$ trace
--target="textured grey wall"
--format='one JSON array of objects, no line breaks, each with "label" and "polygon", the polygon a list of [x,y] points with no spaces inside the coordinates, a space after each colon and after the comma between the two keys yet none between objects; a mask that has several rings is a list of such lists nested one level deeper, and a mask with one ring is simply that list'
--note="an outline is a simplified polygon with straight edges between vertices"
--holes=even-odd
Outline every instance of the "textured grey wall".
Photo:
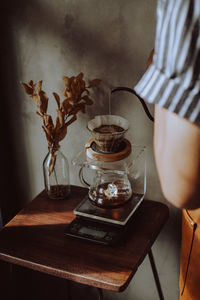
[{"label": "textured grey wall", "polygon": [[[41,121],[35,113],[35,106],[27,96],[19,84],[19,80],[26,81],[31,79],[35,81],[43,80],[44,88],[50,98],[54,91],[61,95],[63,88],[62,75],[77,75],[80,71],[84,72],[86,79],[101,78],[104,82],[93,92],[94,105],[88,109],[86,114],[79,114],[78,119],[69,129],[66,139],[61,143],[62,150],[70,162],[76,151],[80,150],[89,138],[86,128],[87,121],[96,114],[108,112],[108,92],[110,88],[117,86],[125,86],[132,87],[139,79],[145,70],[145,62],[154,43],[156,0],[22,0],[14,1],[8,0],[2,5],[1,46],[1,99],[3,115],[1,119],[3,131],[4,145],[1,150],[3,156],[4,196],[2,203],[4,220],[8,219],[29,200],[44,188],[43,182],[42,163],[47,151],[47,145],[41,127]],[[161,192],[153,157],[153,126],[144,114],[140,104],[134,96],[121,92],[112,96],[112,113],[126,117],[130,122],[129,139],[137,144],[141,144],[147,146],[147,198],[165,202]],[[167,299],[175,300],[178,296],[179,249],[179,235],[180,215],[175,208],[170,207],[171,216],[168,224],[153,247],[161,281]],[[106,299],[157,299],[157,295],[148,261],[146,259],[126,291],[118,296],[106,291]],[[71,183],[80,185],[76,168],[70,166]],[[154,107],[149,107],[152,113]]]}]

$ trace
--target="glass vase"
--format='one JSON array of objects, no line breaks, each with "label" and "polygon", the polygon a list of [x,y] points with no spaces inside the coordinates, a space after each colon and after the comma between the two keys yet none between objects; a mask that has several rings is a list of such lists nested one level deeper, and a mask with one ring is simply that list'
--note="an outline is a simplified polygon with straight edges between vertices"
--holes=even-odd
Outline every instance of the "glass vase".
[{"label": "glass vase", "polygon": [[70,191],[69,165],[67,159],[63,154],[58,148],[49,147],[49,151],[45,158],[43,163],[44,181],[46,191],[50,199],[64,199],[69,195]]}]

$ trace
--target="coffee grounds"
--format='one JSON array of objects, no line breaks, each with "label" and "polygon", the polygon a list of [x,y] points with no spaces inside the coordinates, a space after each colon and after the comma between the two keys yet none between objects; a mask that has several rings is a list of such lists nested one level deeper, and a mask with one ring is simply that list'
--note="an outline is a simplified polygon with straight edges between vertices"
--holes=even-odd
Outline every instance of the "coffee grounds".
[{"label": "coffee grounds", "polygon": [[124,130],[123,128],[117,125],[102,125],[94,129],[95,132],[102,133],[112,133],[119,132],[123,132]]}]

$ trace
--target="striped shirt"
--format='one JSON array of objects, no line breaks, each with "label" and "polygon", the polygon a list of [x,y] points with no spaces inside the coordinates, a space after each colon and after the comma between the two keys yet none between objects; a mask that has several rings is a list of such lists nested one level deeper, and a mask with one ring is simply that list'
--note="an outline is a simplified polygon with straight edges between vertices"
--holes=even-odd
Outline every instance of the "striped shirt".
[{"label": "striped shirt", "polygon": [[157,11],[157,20],[153,62],[134,89],[139,96],[149,103],[156,104],[169,110],[190,121],[200,125],[200,0],[158,0]]}]

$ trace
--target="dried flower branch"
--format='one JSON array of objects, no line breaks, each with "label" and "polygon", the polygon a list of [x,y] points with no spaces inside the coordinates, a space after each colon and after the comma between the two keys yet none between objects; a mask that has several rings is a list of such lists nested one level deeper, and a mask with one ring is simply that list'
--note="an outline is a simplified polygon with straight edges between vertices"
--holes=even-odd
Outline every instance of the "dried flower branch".
[{"label": "dried flower branch", "polygon": [[101,81],[100,79],[95,79],[90,82],[87,87],[83,79],[84,75],[82,72],[79,75],[71,77],[63,76],[63,80],[65,85],[64,93],[65,98],[61,103],[60,96],[56,93],[54,91],[53,95],[57,104],[57,111],[56,124],[54,125],[51,115],[47,114],[48,103],[49,99],[46,93],[42,89],[42,80],[36,84],[31,80],[27,83],[21,82],[22,86],[23,86],[25,91],[34,101],[38,109],[37,113],[43,120],[43,125],[42,127],[45,133],[47,141],[49,146],[53,148],[58,148],[60,141],[64,139],[67,133],[67,127],[74,122],[77,118],[77,113],[81,110],[84,114],[86,105],[90,105],[93,104],[93,100],[90,98],[90,94],[89,89],[94,87],[98,85]]}]

